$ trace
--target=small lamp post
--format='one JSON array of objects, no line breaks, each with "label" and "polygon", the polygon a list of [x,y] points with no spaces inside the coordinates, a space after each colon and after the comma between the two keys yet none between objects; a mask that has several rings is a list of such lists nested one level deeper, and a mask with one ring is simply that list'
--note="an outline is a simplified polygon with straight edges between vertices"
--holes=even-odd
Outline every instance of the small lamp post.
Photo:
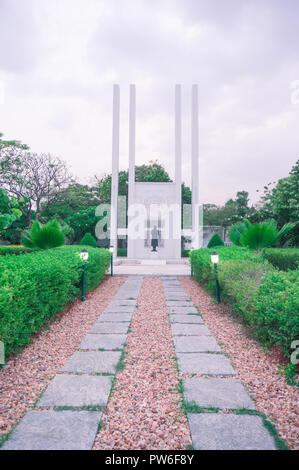
[{"label": "small lamp post", "polygon": [[111,253],[111,277],[113,277],[113,259],[114,247],[112,246],[110,246],[109,250]]},{"label": "small lamp post", "polygon": [[220,293],[218,277],[217,269],[217,265],[219,261],[219,256],[217,252],[213,252],[211,255],[211,260],[214,265],[214,270],[216,289],[216,295],[217,303],[220,303]]},{"label": "small lamp post", "polygon": [[89,255],[87,250],[85,249],[83,249],[80,253],[80,257],[84,264],[83,263],[83,267],[82,286],[82,295],[81,300],[84,301],[85,301],[85,297],[86,279],[86,262],[88,259]]}]

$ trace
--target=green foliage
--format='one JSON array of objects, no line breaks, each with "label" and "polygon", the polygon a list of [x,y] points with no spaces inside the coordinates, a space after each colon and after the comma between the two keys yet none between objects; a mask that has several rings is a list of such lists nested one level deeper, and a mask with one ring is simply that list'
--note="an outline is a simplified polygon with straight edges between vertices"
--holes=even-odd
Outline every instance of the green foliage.
[{"label": "green foliage", "polygon": [[[10,256],[0,257],[0,340],[4,342],[7,357],[21,346],[29,343],[31,334],[38,332],[43,325],[52,319],[55,314],[62,311],[66,305],[73,301],[80,295],[82,274],[82,262],[80,256],[81,247],[75,246],[66,246],[46,251],[39,251],[19,256]],[[110,254],[108,250],[87,247],[89,254],[86,273],[86,291],[92,290],[104,279],[106,271],[110,264]]]},{"label": "green foliage", "polygon": [[273,265],[279,269],[285,271],[298,269],[299,265],[299,248],[274,248],[272,249],[268,249],[264,250],[263,257],[267,260]]},{"label": "green foliage", "polygon": [[66,219],[66,223],[67,222],[74,232],[74,241],[79,242],[86,232],[95,233],[95,229],[97,222],[102,218],[95,215],[96,207],[90,207],[87,209],[81,210],[75,213],[70,217]]},{"label": "green foliage", "polygon": [[29,248],[34,248],[49,249],[57,247],[64,245],[65,241],[65,236],[61,229],[60,224],[55,220],[53,220],[48,222],[44,227],[38,221],[34,221],[32,227],[30,231],[24,231],[22,238],[22,244]]},{"label": "green foliage", "polygon": [[235,224],[230,228],[229,232],[229,236],[230,240],[234,245],[238,246],[242,246],[241,239],[241,237],[246,231],[250,225],[249,221],[245,219],[244,220],[243,222],[239,222]]},{"label": "green foliage", "polygon": [[21,206],[22,202],[20,199],[19,203],[16,198],[9,198],[5,190],[0,188],[0,236],[2,236],[5,232],[13,223],[15,221],[20,218],[22,214],[19,208]]},{"label": "green foliage", "polygon": [[89,233],[89,232],[85,234],[81,240],[80,245],[84,245],[91,246],[95,248],[97,248],[97,243],[94,237]]},{"label": "green foliage", "polygon": [[211,238],[208,244],[208,248],[216,247],[220,246],[224,246],[224,243],[221,237],[218,233],[215,233]]},{"label": "green foliage", "polygon": [[[299,328],[299,319],[298,315],[299,307],[299,271],[279,272],[267,261],[263,261],[262,255],[244,248],[234,247],[224,247],[218,249],[219,256],[218,273],[221,293],[221,297],[226,299],[237,311],[241,317],[250,327],[255,336],[264,344],[278,346],[288,358],[290,354],[291,342],[298,336]],[[215,284],[212,264],[210,260],[210,255],[213,250],[205,249],[191,251],[190,257],[195,279],[199,282],[204,283],[211,292],[215,292]]]},{"label": "green foliage", "polygon": [[18,255],[26,253],[31,253],[31,252],[35,251],[35,249],[27,248],[29,247],[19,246],[0,246],[0,256],[13,255]]},{"label": "green foliage", "polygon": [[238,223],[232,226],[229,232],[229,238],[235,245],[247,247],[258,251],[266,247],[270,247],[278,243],[279,239],[295,226],[292,224],[285,224],[280,231],[277,230],[275,221],[271,220],[260,224],[256,223],[252,224],[245,219],[242,223]]},{"label": "green foliage", "polygon": [[126,257],[127,255],[127,248],[119,248],[118,246],[117,252],[117,256],[120,257]]}]

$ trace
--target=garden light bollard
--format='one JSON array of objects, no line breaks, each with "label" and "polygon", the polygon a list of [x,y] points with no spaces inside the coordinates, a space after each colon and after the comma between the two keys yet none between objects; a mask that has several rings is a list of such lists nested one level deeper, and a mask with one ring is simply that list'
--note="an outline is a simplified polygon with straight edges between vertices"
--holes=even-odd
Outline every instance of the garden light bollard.
[{"label": "garden light bollard", "polygon": [[111,253],[111,277],[113,277],[113,259],[114,247],[112,246],[110,246],[109,250]]},{"label": "garden light bollard", "polygon": [[220,303],[220,293],[218,277],[217,267],[219,260],[219,256],[217,252],[213,252],[211,255],[211,260],[214,266],[214,270],[216,289],[216,295],[217,303]]},{"label": "garden light bollard", "polygon": [[81,260],[84,262],[83,267],[82,286],[82,295],[81,300],[84,301],[85,301],[86,280],[86,262],[88,259],[89,255],[87,250],[85,249],[83,249],[80,253]]}]

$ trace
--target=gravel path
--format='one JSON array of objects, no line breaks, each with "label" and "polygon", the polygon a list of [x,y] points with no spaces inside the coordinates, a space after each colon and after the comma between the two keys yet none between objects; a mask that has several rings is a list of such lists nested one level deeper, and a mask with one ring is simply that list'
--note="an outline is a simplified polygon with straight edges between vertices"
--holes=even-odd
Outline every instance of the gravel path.
[{"label": "gravel path", "polygon": [[181,395],[178,391],[178,376],[174,359],[175,355],[161,278],[145,278],[143,282],[137,308],[134,313],[127,343],[127,355],[124,361],[127,366],[116,374],[115,388],[111,396],[106,410],[103,416],[102,427],[95,440],[94,449],[169,449],[173,450],[184,449],[191,444],[190,432],[186,417],[180,408]]},{"label": "gravel path", "polygon": [[0,391],[1,395],[0,408],[0,438],[11,430],[18,420],[23,417],[28,409],[32,408],[42,391],[46,388],[50,381],[76,350],[83,337],[114,296],[126,278],[114,278],[108,277],[93,292],[89,293],[85,302],[77,301],[66,311],[56,316],[51,323],[48,329],[44,329],[40,334],[35,336],[32,343],[25,347],[19,355],[9,360],[4,369],[0,370]]},{"label": "gravel path", "polygon": [[222,304],[218,305],[214,303],[212,297],[203,290],[196,281],[181,277],[180,281],[194,304],[198,306],[205,323],[221,346],[222,350],[229,355],[236,372],[236,378],[240,379],[247,388],[258,410],[266,415],[273,423],[279,432],[281,438],[285,440],[289,446],[299,450],[299,437],[298,430],[299,426],[298,405],[298,388],[287,384],[285,378],[277,373],[277,367],[285,364],[280,355],[275,351],[270,355],[264,352],[258,342],[251,338],[242,324],[232,320],[228,306]]}]

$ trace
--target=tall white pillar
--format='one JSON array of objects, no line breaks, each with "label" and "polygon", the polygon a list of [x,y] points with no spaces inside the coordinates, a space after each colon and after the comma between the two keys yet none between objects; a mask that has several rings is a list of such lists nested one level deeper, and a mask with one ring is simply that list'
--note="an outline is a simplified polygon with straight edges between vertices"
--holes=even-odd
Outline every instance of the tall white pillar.
[{"label": "tall white pillar", "polygon": [[119,135],[120,113],[120,94],[119,85],[115,84],[113,87],[113,118],[112,141],[112,170],[111,193],[111,207],[110,230],[110,245],[114,247],[115,255],[116,257],[117,253],[117,214],[118,198],[119,176]]},{"label": "tall white pillar", "polygon": [[[181,202],[182,169],[182,128],[181,105],[181,85],[177,84],[175,86],[175,174],[176,196],[176,204],[179,206],[180,210],[177,211],[175,223],[178,232],[181,233],[181,207],[182,201]],[[181,258],[181,239],[178,243],[177,239],[175,242],[175,258]]]},{"label": "tall white pillar", "polygon": [[191,110],[191,140],[192,178],[192,225],[193,239],[192,244],[194,249],[199,248],[199,229],[200,231],[199,222],[199,138],[198,134],[199,130],[198,111],[198,85],[192,85]]},{"label": "tall white pillar", "polygon": [[[135,189],[135,159],[136,121],[136,86],[133,84],[130,85],[129,110],[129,170],[128,193],[128,203],[129,207],[134,203],[135,199],[134,195]],[[127,254],[128,258],[134,258],[134,240],[131,240],[128,236]],[[130,220],[127,221],[130,223]]]}]

